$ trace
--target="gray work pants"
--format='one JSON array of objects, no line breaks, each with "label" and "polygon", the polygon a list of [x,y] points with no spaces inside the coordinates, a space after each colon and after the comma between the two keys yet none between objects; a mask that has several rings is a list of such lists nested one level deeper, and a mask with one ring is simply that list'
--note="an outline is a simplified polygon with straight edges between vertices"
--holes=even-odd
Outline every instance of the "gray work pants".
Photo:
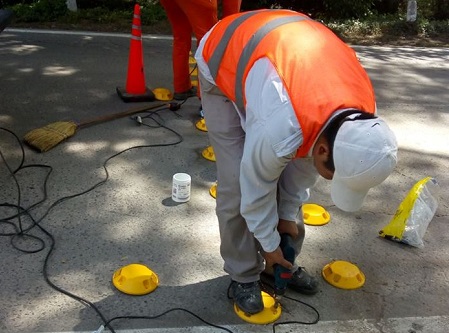
[{"label": "gray work pants", "polygon": [[[239,115],[233,103],[229,100],[214,86],[203,79],[200,73],[201,99],[209,139],[215,153],[217,170],[217,179],[216,212],[218,220],[221,241],[220,250],[224,263],[224,269],[230,276],[232,280],[244,283],[257,281],[265,267],[264,260],[260,253],[261,247],[253,235],[248,229],[245,221],[240,212],[241,193],[239,180],[240,172],[240,166],[246,134],[242,128]],[[297,254],[299,254],[304,238],[304,225],[301,218],[297,222],[300,234],[297,240]]]}]

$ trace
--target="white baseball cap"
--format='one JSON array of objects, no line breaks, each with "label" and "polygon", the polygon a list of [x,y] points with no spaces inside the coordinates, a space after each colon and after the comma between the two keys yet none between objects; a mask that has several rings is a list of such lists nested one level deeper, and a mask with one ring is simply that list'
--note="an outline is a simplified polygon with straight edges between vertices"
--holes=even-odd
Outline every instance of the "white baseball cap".
[{"label": "white baseball cap", "polygon": [[334,143],[333,154],[335,169],[331,185],[331,197],[336,206],[344,211],[353,212],[360,209],[367,194],[370,188],[380,184],[391,174],[397,163],[397,142],[394,134],[385,122],[380,118],[362,119],[345,121],[338,130]]}]

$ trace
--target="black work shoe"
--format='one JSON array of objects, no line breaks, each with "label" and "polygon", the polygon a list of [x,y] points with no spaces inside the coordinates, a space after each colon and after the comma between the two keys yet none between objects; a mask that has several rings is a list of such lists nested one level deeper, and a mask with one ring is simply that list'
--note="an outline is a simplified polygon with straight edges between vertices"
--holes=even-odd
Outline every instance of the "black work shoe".
[{"label": "black work shoe", "polygon": [[228,296],[233,299],[234,303],[243,311],[248,314],[255,314],[262,311],[264,308],[259,281],[248,283],[239,283],[235,281],[232,281],[228,292]]},{"label": "black work shoe", "polygon": [[188,90],[184,92],[175,92],[173,98],[176,100],[185,100],[191,97],[193,97],[197,95],[197,92],[196,87],[193,87]]},{"label": "black work shoe", "polygon": [[310,295],[316,294],[318,291],[318,279],[308,274],[303,268],[299,267],[293,274],[291,279],[288,283],[288,287],[293,290],[300,293]]}]

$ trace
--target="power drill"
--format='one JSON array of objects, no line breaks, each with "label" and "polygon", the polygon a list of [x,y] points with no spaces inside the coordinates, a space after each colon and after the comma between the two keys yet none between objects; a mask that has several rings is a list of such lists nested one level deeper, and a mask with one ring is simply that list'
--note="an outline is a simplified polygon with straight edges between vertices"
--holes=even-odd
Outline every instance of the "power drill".
[{"label": "power drill", "polygon": [[[274,295],[276,303],[277,307],[287,288],[287,285],[292,276],[292,271],[278,264],[274,265]],[[282,251],[284,258],[293,264],[296,256],[295,244],[291,235],[285,233],[280,235],[281,237],[280,247]]]}]

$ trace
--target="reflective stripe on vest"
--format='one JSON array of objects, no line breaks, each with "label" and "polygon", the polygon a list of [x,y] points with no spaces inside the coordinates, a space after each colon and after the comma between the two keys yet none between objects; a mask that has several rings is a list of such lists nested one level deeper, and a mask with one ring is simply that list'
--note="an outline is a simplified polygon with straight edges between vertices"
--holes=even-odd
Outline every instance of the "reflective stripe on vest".
[{"label": "reflective stripe on vest", "polygon": [[229,41],[231,38],[236,28],[249,17],[254,16],[260,12],[247,12],[233,21],[228,27],[225,32],[221,41],[217,46],[215,50],[208,63],[209,70],[213,78],[216,79],[218,72],[219,67]]},{"label": "reflective stripe on vest", "polygon": [[355,109],[371,113],[375,113],[375,95],[370,79],[357,58],[355,51],[346,44],[324,25],[307,17],[306,15],[286,10],[261,10],[254,12],[247,12],[225,18],[215,26],[205,43],[202,55],[208,65],[217,86],[226,96],[244,110],[246,101],[245,91],[246,77],[258,59],[265,58],[269,60],[275,69],[288,95],[303,135],[303,141],[298,149],[296,156],[303,157],[307,155],[324,125],[335,111],[345,109]]},{"label": "reflective stripe on vest", "polygon": [[[244,106],[242,81],[245,69],[253,52],[266,35],[273,30],[283,25],[304,20],[311,20],[310,18],[303,16],[293,15],[274,19],[258,29],[257,31],[244,47],[239,59],[236,71],[235,90],[235,104],[241,108]],[[224,53],[235,30],[242,23],[252,16],[261,12],[259,11],[255,12],[248,12],[239,17],[228,26],[221,40],[215,50],[208,63],[211,75],[216,80],[218,72]]]}]

